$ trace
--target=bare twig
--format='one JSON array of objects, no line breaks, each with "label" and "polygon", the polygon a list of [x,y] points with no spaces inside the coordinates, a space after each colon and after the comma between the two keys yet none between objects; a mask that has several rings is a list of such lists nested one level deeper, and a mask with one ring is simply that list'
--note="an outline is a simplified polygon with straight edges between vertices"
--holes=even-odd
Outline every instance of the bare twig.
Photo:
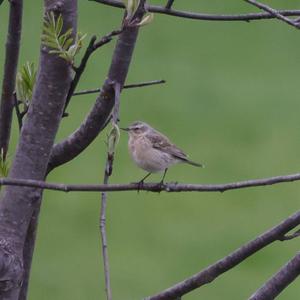
[{"label": "bare twig", "polygon": [[[152,81],[144,82],[132,84],[124,85],[123,89],[128,89],[133,88],[144,87],[154,85],[167,83],[166,82],[165,80],[154,80]],[[96,88],[98,89],[84,90],[73,93],[73,96],[75,96],[89,94],[101,92],[102,89],[100,88]]]},{"label": "bare twig", "polygon": [[8,149],[10,137],[11,126],[14,103],[14,95],[13,95],[15,87],[17,69],[19,54],[21,34],[22,18],[22,11],[23,1],[21,0],[9,1],[10,6],[9,21],[6,45],[5,60],[4,72],[2,86],[2,90],[0,108],[0,148],[3,152],[3,158],[5,159]]},{"label": "bare twig", "polygon": [[22,126],[22,118],[23,120],[22,114],[19,107],[19,103],[17,97],[16,98],[16,93],[13,94],[14,101],[14,105],[17,118],[18,122],[19,130],[21,130]]},{"label": "bare twig", "polygon": [[248,299],[251,300],[265,300],[274,299],[290,284],[299,276],[300,272],[300,252],[284,266],[258,290]]},{"label": "bare twig", "polygon": [[[211,14],[197,13],[185,11],[181,11],[172,9],[168,9],[162,6],[148,5],[147,8],[148,11],[151,12],[169,15],[172,16],[185,18],[198,20],[215,21],[247,21],[267,19],[274,19],[275,17],[274,15],[267,12],[263,13],[259,13],[237,14],[233,15],[215,14]],[[106,5],[119,8],[125,8],[123,2],[119,0],[90,0]],[[277,12],[285,16],[300,16],[300,10],[281,10]]]},{"label": "bare twig", "polygon": [[[106,219],[107,197],[107,193],[102,191],[101,195],[101,199],[100,220],[100,231],[101,235],[102,251],[103,263],[104,267],[105,283],[105,288],[106,292],[107,300],[111,300],[112,298],[112,294],[110,280],[110,274],[109,261],[107,245],[106,224]],[[108,170],[112,167],[112,160],[114,159],[108,156],[106,163],[105,169],[104,176],[103,184],[106,185],[108,184],[109,174]]]},{"label": "bare twig", "polygon": [[137,183],[121,184],[111,184],[107,185],[101,184],[77,184],[49,183],[43,181],[22,179],[4,178],[0,178],[0,185],[33,187],[43,189],[67,192],[96,192],[111,191],[109,192],[144,190],[144,191],[159,192],[165,191],[166,192],[224,192],[230,190],[234,190],[262,186],[266,186],[288,182],[299,181],[300,179],[300,173],[260,179],[249,180],[222,184],[190,184],[168,183],[163,184],[157,183],[144,183],[142,186]]},{"label": "bare twig", "polygon": [[[16,93],[15,91],[13,95],[14,99],[14,105],[17,118],[18,121],[19,131],[21,130],[23,123],[23,119],[26,114],[27,114],[29,107],[29,102],[23,102],[18,100],[17,97]],[[20,111],[20,105],[23,105],[24,107],[22,111]]]},{"label": "bare twig", "polygon": [[[104,265],[105,283],[107,300],[112,300],[112,293],[110,281],[109,261],[108,254],[107,244],[106,223],[106,219],[107,197],[107,192],[102,192],[101,197],[101,201],[100,224],[100,228],[102,244],[102,252]],[[116,145],[116,140],[114,140],[110,146],[110,135],[108,138],[108,143],[107,158],[105,167],[103,184],[106,185],[108,184],[109,178],[112,174],[115,149]],[[119,83],[115,83],[114,86],[115,103],[114,108],[112,114],[112,120],[113,126],[117,126],[118,121],[119,117],[120,95],[120,89],[121,87]],[[118,139],[116,136],[113,138]]]},{"label": "bare twig", "polygon": [[[262,234],[253,240],[249,242],[215,263],[207,267],[207,268],[177,284],[153,296],[147,298],[144,300],[173,300],[186,294],[202,286],[211,282],[227,271],[233,268],[240,263],[263,248],[280,239],[285,234],[300,224],[300,210],[283,221],[281,223]],[[272,297],[262,299],[273,299]]]},{"label": "bare twig", "polygon": [[115,30],[104,36],[97,42],[96,41],[96,36],[93,36],[90,41],[88,46],[83,56],[79,66],[74,68],[75,72],[75,75],[71,83],[69,91],[66,99],[63,116],[67,116],[66,111],[72,96],[74,95],[74,92],[84,71],[86,67],[88,61],[91,55],[98,49],[111,41],[113,37],[121,33],[123,31],[121,30]]},{"label": "bare twig", "polygon": [[165,7],[167,9],[171,9],[172,6],[175,0],[168,0],[168,1]]},{"label": "bare twig", "polygon": [[300,28],[300,25],[296,22],[284,16],[283,14],[267,5],[261,3],[254,0],[244,0],[247,2],[271,14],[276,18],[283,21],[288,24],[298,29]]}]

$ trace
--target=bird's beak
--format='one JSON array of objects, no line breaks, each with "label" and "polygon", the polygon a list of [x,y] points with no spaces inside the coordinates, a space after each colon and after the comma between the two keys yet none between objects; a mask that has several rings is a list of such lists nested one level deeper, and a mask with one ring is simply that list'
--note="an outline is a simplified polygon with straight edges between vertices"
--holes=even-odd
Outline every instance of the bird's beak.
[{"label": "bird's beak", "polygon": [[127,128],[124,128],[120,127],[121,130],[125,131],[129,131],[131,129]]}]

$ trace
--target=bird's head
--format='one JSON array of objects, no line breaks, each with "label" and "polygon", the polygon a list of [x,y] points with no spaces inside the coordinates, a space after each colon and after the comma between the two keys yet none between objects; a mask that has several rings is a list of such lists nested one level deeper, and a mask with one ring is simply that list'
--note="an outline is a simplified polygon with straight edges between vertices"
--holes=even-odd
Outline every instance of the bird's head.
[{"label": "bird's head", "polygon": [[152,130],[151,126],[150,126],[144,122],[138,121],[137,121],[133,123],[128,127],[126,128],[120,128],[123,130],[127,131],[131,137],[138,137],[143,135]]}]

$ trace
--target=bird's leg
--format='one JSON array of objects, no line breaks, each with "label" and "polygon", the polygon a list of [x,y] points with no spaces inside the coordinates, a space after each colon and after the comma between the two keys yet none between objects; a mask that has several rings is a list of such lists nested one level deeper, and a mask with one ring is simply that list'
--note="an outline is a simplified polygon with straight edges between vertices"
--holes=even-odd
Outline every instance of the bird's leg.
[{"label": "bird's leg", "polygon": [[167,167],[164,171],[164,172],[161,182],[160,180],[160,185],[163,186],[164,185],[164,181],[166,174],[168,170],[168,169]]},{"label": "bird's leg", "polygon": [[152,173],[149,173],[141,179],[137,184],[138,184],[138,193],[140,189],[143,185],[144,183],[144,181],[145,179],[149,177]]}]

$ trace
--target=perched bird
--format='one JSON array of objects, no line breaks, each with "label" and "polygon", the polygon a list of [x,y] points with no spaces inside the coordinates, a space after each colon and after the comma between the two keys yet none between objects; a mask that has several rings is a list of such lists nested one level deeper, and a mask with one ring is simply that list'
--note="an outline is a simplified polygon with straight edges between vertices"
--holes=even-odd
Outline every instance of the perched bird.
[{"label": "perched bird", "polygon": [[123,130],[127,131],[129,135],[128,148],[133,160],[137,165],[139,167],[148,172],[148,174],[140,181],[141,185],[147,177],[151,175],[151,173],[164,172],[161,182],[162,185],[167,171],[171,165],[182,162],[199,167],[203,167],[203,165],[189,160],[186,154],[174,144],[164,135],[153,128],[144,122],[136,121],[127,128],[120,128]]}]

